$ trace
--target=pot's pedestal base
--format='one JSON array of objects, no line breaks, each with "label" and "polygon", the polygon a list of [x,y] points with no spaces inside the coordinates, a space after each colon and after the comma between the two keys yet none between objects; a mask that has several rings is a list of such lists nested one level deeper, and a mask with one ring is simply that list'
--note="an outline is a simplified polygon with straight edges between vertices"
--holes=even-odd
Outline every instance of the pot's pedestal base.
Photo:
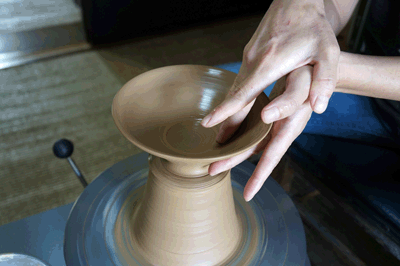
[{"label": "pot's pedestal base", "polygon": [[[67,223],[65,237],[65,256],[67,265],[149,265],[147,258],[140,252],[140,248],[135,248],[134,240],[131,236],[132,221],[138,206],[132,208],[142,197],[149,174],[147,154],[143,153],[126,159],[116,164],[103,173],[87,187],[74,205]],[[251,202],[245,202],[242,195],[244,186],[254,170],[255,166],[246,161],[231,170],[231,181],[236,213],[242,223],[240,227],[245,237],[239,242],[239,246],[228,256],[226,261],[219,263],[223,265],[305,265],[307,257],[305,235],[300,217],[292,201],[280,186],[271,178],[267,179],[263,187]],[[213,265],[204,260],[201,265]]]},{"label": "pot's pedestal base", "polygon": [[[141,260],[142,264],[147,263],[153,265],[178,266],[207,264],[212,265],[225,264],[233,258],[245,243],[244,238],[248,236],[246,215],[236,208],[232,191],[231,177],[230,170],[215,176],[206,175],[199,177],[185,177],[172,173],[165,167],[164,160],[152,155],[149,164],[149,173],[143,194],[134,202],[127,199],[117,219],[114,235],[120,249],[128,248],[123,254],[135,254],[133,258],[137,258],[141,255],[146,258]],[[134,260],[128,261],[133,256],[125,256],[129,265],[133,264]],[[257,246],[257,237],[251,242],[255,242],[251,246]],[[121,228],[121,224],[126,224],[127,228]],[[129,234],[121,234],[122,230]],[[137,194],[133,190],[131,194]]]},{"label": "pot's pedestal base", "polygon": [[[249,206],[245,206],[245,202],[242,195],[235,189],[234,196],[236,206],[236,210],[240,223],[241,235],[239,245],[235,246],[232,253],[227,256],[225,261],[220,262],[218,265],[253,265],[248,263],[256,257],[262,257],[262,250],[258,246],[258,242],[265,239],[264,235],[266,231],[256,220],[254,216],[249,216],[255,213]],[[138,243],[135,237],[132,233],[131,228],[135,226],[133,222],[139,206],[135,204],[140,202],[141,196],[137,195],[127,199],[116,222],[115,233],[116,244],[123,257],[126,264],[121,265],[167,265],[169,264],[155,264],[153,259],[145,253]],[[206,260],[198,260],[195,265],[215,265]],[[187,256],[182,255],[182,261],[181,265],[194,265],[187,262]],[[206,255],[212,253],[211,249]],[[215,253],[217,258],[220,254]],[[192,260],[196,257],[194,253]],[[164,241],[160,238],[160,242]]]},{"label": "pot's pedestal base", "polygon": [[230,170],[215,177],[205,176],[201,178],[191,179],[173,176],[163,170],[158,157],[150,162],[150,172],[144,189],[140,187],[136,189],[141,192],[132,191],[124,203],[116,221],[114,235],[115,243],[122,255],[127,265],[174,265],[252,265],[258,258],[262,258],[265,245],[266,221],[263,217],[262,210],[245,202],[242,195],[243,187],[234,182],[232,187]]}]

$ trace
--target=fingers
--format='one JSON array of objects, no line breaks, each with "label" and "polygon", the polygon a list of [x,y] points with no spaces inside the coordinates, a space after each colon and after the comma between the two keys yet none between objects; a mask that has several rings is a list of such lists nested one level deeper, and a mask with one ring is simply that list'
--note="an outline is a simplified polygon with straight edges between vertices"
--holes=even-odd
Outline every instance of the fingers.
[{"label": "fingers", "polygon": [[263,139],[260,143],[251,149],[243,153],[231,158],[213,163],[210,165],[209,170],[209,174],[212,176],[216,175],[220,173],[228,170],[236,166],[253,155],[257,154],[265,148],[270,138],[270,135],[269,135]]},{"label": "fingers", "polygon": [[236,166],[248,158],[252,155],[253,155],[253,150],[249,150],[234,157],[224,160],[215,162],[211,164],[208,171],[211,176],[213,176],[225,171],[226,171]]},{"label": "fingers", "polygon": [[311,105],[314,112],[319,113],[323,113],[326,109],[330,98],[336,86],[337,80],[337,70],[340,51],[338,47],[329,48],[333,45],[327,47],[325,52],[321,54],[320,58],[314,66],[313,80],[310,91],[310,95]]},{"label": "fingers", "polygon": [[219,143],[223,143],[229,139],[236,131],[239,127],[240,125],[246,117],[249,112],[254,104],[255,100],[254,100],[243,109],[232,116],[230,117],[222,123],[217,136],[215,140]]},{"label": "fingers", "polygon": [[300,133],[302,132],[310,117],[312,112],[309,101],[306,101],[294,115],[286,119],[275,122],[272,133],[271,139],[268,143],[256,168],[246,185],[244,191],[244,198],[246,201],[250,201],[260,189],[264,183],[285,153],[291,144]]},{"label": "fingers", "polygon": [[263,153],[261,158],[256,168],[251,177],[248,181],[245,187],[243,196],[246,201],[250,201],[260,189],[273,170],[279,162],[282,157],[290,145],[292,139],[287,136],[283,136],[280,134],[271,139]]},{"label": "fingers", "polygon": [[239,83],[241,77],[237,77],[225,100],[219,105],[209,114],[202,120],[201,124],[205,127],[212,127],[220,123],[229,117],[233,115],[239,111],[244,108],[254,100],[263,89],[259,89],[260,82],[254,74],[250,74],[246,79]]},{"label": "fingers", "polygon": [[[274,97],[276,91],[280,94],[270,103],[264,108],[261,115],[262,115],[263,122],[268,124],[278,120],[280,120],[290,116],[295,113],[300,106],[306,101],[309,95],[310,88],[312,76],[312,71],[313,71],[311,66],[305,66],[295,70],[288,75],[286,79],[286,85],[278,82],[271,93]],[[283,86],[287,88],[279,88]]]},{"label": "fingers", "polygon": [[[220,123],[237,112],[242,109],[255,99],[265,88],[294,69],[298,67],[299,63],[295,60],[287,60],[286,55],[278,57],[270,54],[274,52],[274,49],[267,49],[264,55],[262,55],[260,60],[251,64],[245,61],[244,61],[237,77],[225,100],[219,105],[208,115],[201,122],[202,126],[207,127],[212,127]],[[252,67],[252,72],[246,69]],[[287,62],[278,64],[274,62]]]}]

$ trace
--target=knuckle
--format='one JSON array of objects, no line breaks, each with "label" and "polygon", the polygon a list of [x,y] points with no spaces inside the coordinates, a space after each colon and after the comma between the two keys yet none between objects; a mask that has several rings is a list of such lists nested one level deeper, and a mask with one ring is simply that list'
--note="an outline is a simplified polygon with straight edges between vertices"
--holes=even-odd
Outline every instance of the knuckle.
[{"label": "knuckle", "polygon": [[337,60],[340,54],[340,49],[338,45],[339,44],[331,44],[327,46],[326,46],[324,50],[325,50],[326,56],[328,59],[329,60]]},{"label": "knuckle", "polygon": [[244,48],[244,52],[245,54],[250,52],[250,51],[252,47],[252,46],[251,42],[250,42],[246,44]]},{"label": "knuckle", "polygon": [[332,95],[333,93],[333,91],[330,87],[329,89],[327,88],[323,90],[322,90],[320,94],[321,96],[329,99]]},{"label": "knuckle", "polygon": [[251,62],[255,59],[256,55],[256,51],[255,51],[254,47],[249,44],[247,44],[244,49],[243,54],[243,61],[247,62]]},{"label": "knuckle", "polygon": [[273,37],[262,47],[257,47],[257,45],[255,45],[248,43],[245,47],[243,53],[243,60],[248,62],[252,62],[256,60],[260,62],[265,62],[269,60],[276,52],[276,51],[278,44],[277,38]]},{"label": "knuckle", "polygon": [[292,98],[290,98],[287,102],[287,108],[291,109],[296,108],[298,108],[299,104],[299,103],[296,99]]},{"label": "knuckle", "polygon": [[286,117],[299,107],[299,104],[297,100],[292,98],[287,100],[286,101],[284,105],[280,106],[277,108],[279,113],[279,117],[282,118]]},{"label": "knuckle", "polygon": [[296,69],[289,73],[286,78],[285,88],[287,88],[291,84],[295,84],[298,79],[302,76],[302,72],[303,72],[302,68],[298,68],[300,69]]},{"label": "knuckle", "polygon": [[260,57],[261,62],[268,62],[273,55],[275,54],[276,48],[276,42],[270,40],[268,44],[262,52],[261,56]]},{"label": "knuckle", "polygon": [[225,109],[225,105],[220,105],[216,107],[213,111],[213,113],[223,113],[224,112],[226,108]]},{"label": "knuckle", "polygon": [[252,54],[248,51],[245,50],[243,53],[243,57],[242,61],[245,62],[251,62],[253,60],[254,56],[252,56]]},{"label": "knuckle", "polygon": [[[318,81],[319,88],[315,89],[312,94],[313,96],[315,95],[319,96],[328,97],[329,98],[332,94],[336,84],[335,83],[335,79],[330,77],[328,78],[324,78],[316,80]],[[311,92],[310,93],[311,95]]]},{"label": "knuckle", "polygon": [[284,116],[285,107],[283,106],[278,106],[277,109],[278,114],[278,118],[279,120],[283,118],[282,117]]},{"label": "knuckle", "polygon": [[245,99],[246,94],[243,88],[241,88],[235,87],[234,89],[229,91],[228,94],[229,97],[241,102],[242,101],[246,100]]}]

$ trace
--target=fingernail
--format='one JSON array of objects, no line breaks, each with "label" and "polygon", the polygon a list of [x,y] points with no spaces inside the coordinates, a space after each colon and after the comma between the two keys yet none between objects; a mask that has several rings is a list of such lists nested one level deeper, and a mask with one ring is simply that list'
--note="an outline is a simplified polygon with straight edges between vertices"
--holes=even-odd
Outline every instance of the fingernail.
[{"label": "fingernail", "polygon": [[247,198],[245,198],[245,201],[248,202],[251,200],[253,200],[251,199],[255,196],[253,195]]},{"label": "fingernail", "polygon": [[208,174],[211,176],[214,176],[222,172],[223,171],[214,171],[216,170],[212,171]]},{"label": "fingernail", "polygon": [[279,118],[279,112],[277,107],[274,107],[269,109],[264,112],[264,122],[268,124],[269,123],[271,123],[275,121]]},{"label": "fingernail", "polygon": [[318,96],[316,100],[315,106],[314,107],[314,111],[318,113],[323,113],[326,109],[328,104],[329,98],[324,96]]},{"label": "fingernail", "polygon": [[210,121],[212,117],[212,114],[207,115],[204,119],[203,117],[202,123],[201,121],[202,126],[207,127],[207,126]]}]

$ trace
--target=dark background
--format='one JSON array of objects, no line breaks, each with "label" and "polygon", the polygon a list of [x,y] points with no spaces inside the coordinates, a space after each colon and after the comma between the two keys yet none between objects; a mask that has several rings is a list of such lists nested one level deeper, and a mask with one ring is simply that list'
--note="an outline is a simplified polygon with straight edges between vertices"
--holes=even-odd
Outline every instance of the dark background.
[{"label": "dark background", "polygon": [[157,34],[174,30],[180,29],[189,25],[199,25],[244,15],[257,14],[263,14],[268,10],[271,0],[263,1],[239,1],[217,0],[187,1],[180,0],[155,2],[149,1],[119,0],[108,0],[98,1],[94,0],[82,1],[77,0],[77,3],[82,7],[84,24],[85,29],[88,41],[93,45],[112,43],[147,35]]}]

